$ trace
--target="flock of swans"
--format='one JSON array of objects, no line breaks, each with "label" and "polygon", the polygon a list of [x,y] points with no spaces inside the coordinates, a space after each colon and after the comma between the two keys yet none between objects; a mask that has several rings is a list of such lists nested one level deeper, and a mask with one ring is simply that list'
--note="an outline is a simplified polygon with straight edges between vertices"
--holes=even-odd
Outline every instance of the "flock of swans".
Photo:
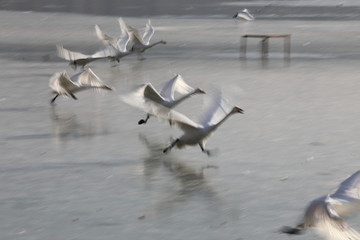
[{"label": "flock of swans", "polygon": [[[125,89],[119,93],[120,100],[145,112],[147,117],[138,121],[139,125],[146,124],[151,116],[167,120],[171,125],[175,124],[183,131],[183,135],[177,138],[164,148],[162,152],[167,153],[174,147],[181,148],[188,146],[198,145],[203,153],[210,155],[211,151],[205,148],[206,140],[232,114],[245,112],[240,107],[231,105],[222,95],[221,91],[217,90],[213,92],[212,103],[202,119],[196,122],[174,109],[179,104],[194,95],[206,93],[202,88],[194,88],[187,84],[182,77],[178,74],[165,83],[163,87],[159,92],[151,83],[142,84],[131,89]],[[51,101],[52,105],[59,95],[78,99],[74,94],[79,91],[87,89],[95,89],[114,90],[105,84],[101,80],[90,68],[84,69],[88,63],[102,59],[119,62],[121,58],[133,53],[137,53],[139,58],[144,51],[158,44],[166,44],[165,40],[150,44],[150,40],[154,33],[154,29],[149,20],[142,35],[134,28],[127,24],[119,17],[120,34],[119,38],[115,39],[102,32],[99,26],[95,25],[96,34],[103,43],[105,48],[91,55],[87,55],[67,50],[62,45],[57,45],[58,55],[69,62],[75,68],[80,65],[84,70],[70,77],[66,71],[55,73],[50,79],[49,85],[55,95]],[[358,171],[341,183],[338,189],[333,193],[316,199],[310,202],[300,223],[295,227],[283,227],[280,232],[288,234],[302,234],[309,228],[314,228],[321,235],[331,240],[360,240],[360,234],[343,220],[360,209],[360,171]],[[248,21],[254,20],[253,16],[245,9],[235,14],[234,18],[242,18]],[[175,99],[175,94],[181,95]],[[132,43],[131,48],[127,46]]]},{"label": "flock of swans", "polygon": [[[172,109],[191,96],[198,94],[205,94],[205,91],[199,88],[194,88],[187,84],[182,77],[178,74],[163,85],[164,86],[160,92],[155,89],[151,83],[142,84],[130,90],[125,90],[119,93],[120,99],[124,102],[141,109],[146,113],[146,117],[138,121],[138,125],[146,124],[151,116],[168,120],[171,126],[174,124],[180,127],[184,134],[172,142],[162,151],[165,153],[169,151],[174,147],[181,148],[188,145],[198,145],[203,152],[210,156],[211,151],[205,148],[205,144],[207,139],[229,116],[235,113],[243,113],[242,108],[235,106],[229,108],[221,94],[214,94],[214,101],[212,106],[205,114],[206,117],[199,124],[193,121],[183,114]],[[149,19],[141,35],[139,30],[125,23],[123,19],[119,17],[118,21],[120,29],[120,34],[118,39],[113,38],[103,32],[98,25],[95,25],[95,31],[97,36],[103,43],[105,47],[101,50],[89,55],[71,51],[57,44],[58,56],[70,62],[70,65],[76,70],[77,66],[81,66],[83,70],[70,77],[66,71],[54,73],[50,80],[49,85],[55,95],[51,101],[53,105],[58,96],[70,97],[77,101],[76,92],[88,89],[95,89],[114,90],[108,86],[89,68],[84,69],[88,63],[102,59],[106,59],[119,62],[121,58],[133,53],[137,53],[139,59],[144,51],[158,44],[165,44],[166,42],[162,40],[151,44],[150,41],[155,31]],[[175,99],[175,94],[181,95]],[[133,45],[128,48],[129,43]]]}]

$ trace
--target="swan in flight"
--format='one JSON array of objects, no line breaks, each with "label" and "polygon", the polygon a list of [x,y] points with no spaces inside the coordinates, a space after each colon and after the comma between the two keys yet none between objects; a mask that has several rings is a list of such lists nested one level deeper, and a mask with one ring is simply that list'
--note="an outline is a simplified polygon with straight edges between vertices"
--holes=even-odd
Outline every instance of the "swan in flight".
[{"label": "swan in flight", "polygon": [[[173,108],[182,102],[186,99],[195,94],[203,94],[206,92],[199,88],[195,89],[188,85],[179,74],[178,74],[167,82],[166,82],[160,93],[153,87],[151,83],[142,84],[129,94],[121,96],[121,99],[125,102],[131,105],[139,108],[143,110],[148,113],[145,119],[141,119],[137,124],[144,124],[147,122],[151,115],[158,115],[151,112],[154,110],[148,111],[150,104],[152,109],[157,106],[161,106],[162,111]],[[175,99],[175,93],[181,94],[181,96]]]},{"label": "swan in flight", "polygon": [[146,51],[148,49],[156,45],[161,44],[166,44],[166,41],[161,40],[157,42],[150,44],[151,39],[154,34],[155,30],[151,24],[152,23],[149,19],[144,30],[143,34],[140,34],[138,30],[128,25],[127,26],[128,29],[131,34],[131,41],[133,45],[132,46],[131,51],[139,53],[138,54],[138,58],[140,59],[144,59],[145,58],[140,58],[142,53]]},{"label": "swan in flight", "polygon": [[70,62],[69,64],[76,70],[77,66],[81,66],[83,70],[85,66],[91,62],[102,59],[108,59],[111,54],[109,51],[105,49],[90,55],[83,54],[78,52],[71,51],[67,49],[66,49],[61,45],[57,45],[57,52],[59,57],[64,59]]},{"label": "swan in flight", "polygon": [[108,49],[111,53],[108,57],[112,60],[115,61],[119,62],[121,58],[126,56],[132,53],[127,50],[127,46],[130,40],[130,34],[126,25],[122,18],[119,18],[118,21],[120,29],[120,35],[118,39],[116,40],[104,33],[103,32],[98,25],[95,25],[95,29],[97,37],[99,38]]},{"label": "swan in flight", "polygon": [[300,234],[305,232],[308,228],[312,227],[322,236],[330,240],[360,240],[360,234],[348,225],[344,220],[352,214],[360,210],[360,171],[358,171],[342,182],[339,187],[334,193],[320,197],[310,202],[310,203],[306,209],[301,223],[294,227],[282,227],[281,232],[289,234]]},{"label": "swan in flight", "polygon": [[55,73],[50,79],[49,84],[50,87],[56,95],[51,101],[52,104],[60,94],[61,95],[71,97],[76,100],[77,100],[76,96],[73,94],[79,91],[87,89],[99,89],[112,90],[112,88],[104,84],[96,74],[90,69],[86,69],[70,77],[69,76],[66,71],[60,72]]},{"label": "swan in flight", "polygon": [[250,13],[247,9],[244,9],[236,13],[233,17],[234,18],[240,18],[244,19],[248,21],[253,21],[255,19],[253,15],[251,14]]},{"label": "swan in flight", "polygon": [[208,111],[206,111],[204,116],[200,123],[196,123],[184,115],[180,113],[173,110],[165,116],[171,121],[178,125],[183,132],[183,135],[176,139],[167,147],[162,151],[165,153],[171,150],[175,146],[180,149],[188,145],[199,145],[202,151],[208,155],[211,154],[210,150],[205,149],[205,145],[208,138],[226,119],[233,114],[238,113],[243,113],[243,109],[237,106],[229,107],[231,106],[222,96],[219,91],[215,96],[212,104]]}]

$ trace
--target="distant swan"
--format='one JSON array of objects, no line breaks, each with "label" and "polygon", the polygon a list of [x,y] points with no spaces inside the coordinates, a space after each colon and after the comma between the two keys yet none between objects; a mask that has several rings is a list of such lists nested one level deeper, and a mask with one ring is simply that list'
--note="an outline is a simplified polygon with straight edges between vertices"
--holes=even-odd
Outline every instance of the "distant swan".
[{"label": "distant swan", "polygon": [[[153,87],[151,83],[142,84],[129,94],[125,95],[121,97],[125,102],[129,104],[142,109],[146,112],[150,102],[157,103],[154,105],[150,105],[153,107],[157,105],[164,107],[164,109],[169,109],[173,108],[180,103],[191,96],[195,94],[203,94],[206,92],[199,88],[195,89],[188,85],[178,73],[177,75],[164,84],[163,88],[160,93]],[[145,124],[148,120],[152,114],[147,114],[146,118],[139,121],[138,124]],[[175,99],[175,92],[182,94],[179,98]]]},{"label": "distant swan", "polygon": [[150,44],[151,39],[154,34],[155,30],[151,24],[151,20],[148,20],[148,22],[142,35],[141,35],[137,29],[128,25],[129,32],[133,35],[132,36],[131,40],[133,44],[131,51],[139,53],[138,54],[138,58],[142,59],[144,58],[140,58],[142,53],[146,51],[148,49],[156,45],[161,44],[166,44],[166,41],[161,40],[157,42]]},{"label": "distant swan", "polygon": [[247,9],[244,9],[236,13],[233,17],[234,18],[240,18],[244,19],[248,21],[253,21],[255,19],[253,15],[251,14],[250,13]]},{"label": "distant swan", "polygon": [[60,72],[55,73],[50,79],[49,84],[50,87],[56,95],[51,101],[52,104],[60,94],[67,97],[71,97],[76,100],[78,98],[73,94],[81,90],[92,89],[99,89],[112,90],[112,88],[104,84],[95,74],[91,69],[86,69],[70,77],[69,76],[66,71]]},{"label": "distant swan", "polygon": [[360,240],[360,234],[346,223],[345,223],[344,218],[346,218],[350,215],[360,210],[360,171],[358,171],[341,183],[335,193],[324,196],[311,201],[305,212],[301,223],[294,227],[282,227],[281,232],[289,234],[300,234],[305,232],[309,228],[314,228],[321,235],[330,240]]},{"label": "distant swan", "polygon": [[183,114],[176,112],[172,110],[166,117],[173,122],[179,126],[184,133],[183,135],[175,140],[167,147],[163,151],[164,153],[169,151],[175,146],[178,148],[182,148],[188,145],[199,145],[202,151],[208,155],[210,155],[210,150],[205,149],[206,141],[215,130],[230,116],[235,113],[243,113],[243,110],[239,107],[235,106],[229,109],[229,105],[225,104],[224,100],[221,96],[221,94],[217,94],[211,107],[199,124],[191,120]]}]

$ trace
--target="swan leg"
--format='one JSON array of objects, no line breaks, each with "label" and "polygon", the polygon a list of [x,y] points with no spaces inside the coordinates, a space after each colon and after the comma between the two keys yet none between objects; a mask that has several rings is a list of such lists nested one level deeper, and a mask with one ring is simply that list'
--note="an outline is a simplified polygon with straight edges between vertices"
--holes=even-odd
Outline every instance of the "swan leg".
[{"label": "swan leg", "polygon": [[56,94],[54,98],[51,100],[51,104],[53,104],[56,99],[59,95],[60,94]]},{"label": "swan leg", "polygon": [[202,143],[199,143],[200,149],[201,147],[202,152],[206,153],[208,156],[211,154],[210,150],[205,149]]},{"label": "swan leg", "polygon": [[138,124],[141,125],[142,124],[146,124],[148,120],[150,117],[150,116],[148,113],[145,119],[143,119],[139,120]]},{"label": "swan leg", "polygon": [[138,52],[137,57],[138,60],[145,60],[146,58],[142,56],[142,53]]},{"label": "swan leg", "polygon": [[304,224],[299,224],[298,226],[294,227],[284,226],[280,231],[283,233],[294,235],[298,235],[304,233]]},{"label": "swan leg", "polygon": [[72,68],[75,72],[77,68],[77,65],[75,61],[71,62],[69,64]]},{"label": "swan leg", "polygon": [[74,94],[70,93],[70,96],[75,100],[77,100],[77,98]]},{"label": "swan leg", "polygon": [[172,149],[177,143],[179,140],[179,138],[177,139],[170,144],[170,146],[166,147],[163,151],[163,153],[165,153]]}]

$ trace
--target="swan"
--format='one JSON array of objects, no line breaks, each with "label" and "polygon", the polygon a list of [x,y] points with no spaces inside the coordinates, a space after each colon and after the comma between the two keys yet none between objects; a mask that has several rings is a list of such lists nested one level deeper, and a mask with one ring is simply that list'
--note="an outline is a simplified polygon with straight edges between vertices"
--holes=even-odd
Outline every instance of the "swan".
[{"label": "swan", "polygon": [[141,37],[141,35],[137,29],[128,25],[127,26],[131,35],[131,40],[133,44],[131,50],[131,51],[139,53],[138,54],[138,58],[140,59],[144,59],[145,58],[140,58],[142,53],[146,51],[147,49],[151,48],[156,45],[161,44],[166,44],[166,41],[161,40],[157,42],[150,44],[151,39],[154,34],[155,30],[151,24],[151,20],[148,20],[144,31],[142,35]]},{"label": "swan", "polygon": [[233,17],[234,18],[240,18],[244,19],[248,21],[253,21],[255,19],[253,15],[251,14],[250,13],[247,9],[244,9],[236,13]]},{"label": "swan", "polygon": [[86,69],[70,77],[66,71],[56,73],[50,78],[49,83],[50,87],[56,95],[51,101],[52,104],[60,94],[61,95],[71,97],[76,100],[78,100],[74,94],[75,93],[82,90],[94,88],[92,89],[99,89],[112,90],[112,88],[104,84],[96,74],[90,69]]},{"label": "swan", "polygon": [[236,113],[244,113],[243,109],[237,106],[229,107],[230,106],[222,96],[220,92],[215,95],[213,103],[210,108],[206,113],[200,123],[197,123],[193,121],[186,116],[180,113],[173,110],[165,116],[171,121],[178,125],[183,132],[183,135],[176,139],[167,147],[162,151],[165,153],[171,150],[175,146],[180,149],[188,145],[199,145],[202,151],[208,155],[211,154],[210,150],[206,149],[205,148],[206,141],[215,130],[227,119],[232,115]]},{"label": "swan", "polygon": [[71,51],[67,49],[66,49],[61,45],[56,45],[57,49],[58,56],[70,62],[69,64],[76,70],[77,66],[81,66],[83,70],[85,66],[91,62],[98,60],[104,59],[108,59],[110,54],[109,50],[104,49],[93,54],[89,55],[84,54],[77,52]]},{"label": "swan", "polygon": [[321,235],[327,239],[336,240],[360,240],[360,234],[346,223],[344,219],[348,217],[353,213],[360,210],[360,170],[359,170],[342,182],[338,188],[334,193],[323,196],[311,201],[306,210],[301,223],[294,227],[282,227],[281,232],[289,234],[300,234],[305,232],[309,228],[314,228]]},{"label": "swan", "polygon": [[108,49],[109,52],[110,50],[112,53],[108,55],[111,60],[119,62],[121,57],[122,58],[132,53],[127,50],[127,46],[130,40],[130,34],[125,23],[122,18],[119,18],[118,21],[120,29],[120,35],[118,39],[116,40],[104,33],[103,32],[98,25],[95,25],[95,31],[97,36],[103,43]]},{"label": "swan", "polygon": [[[152,107],[161,106],[163,111],[173,108],[182,102],[186,99],[195,94],[205,94],[205,91],[199,88],[194,89],[185,82],[181,75],[178,74],[166,82],[160,93],[153,87],[151,83],[142,84],[134,89],[130,94],[124,95],[120,98],[125,102],[133,106],[138,107],[148,113],[149,104],[154,103],[156,104],[150,106]],[[151,115],[157,115],[150,112],[147,115],[145,119],[139,120],[138,124],[146,124]],[[175,92],[176,92],[182,95],[179,98],[175,99]]]}]

